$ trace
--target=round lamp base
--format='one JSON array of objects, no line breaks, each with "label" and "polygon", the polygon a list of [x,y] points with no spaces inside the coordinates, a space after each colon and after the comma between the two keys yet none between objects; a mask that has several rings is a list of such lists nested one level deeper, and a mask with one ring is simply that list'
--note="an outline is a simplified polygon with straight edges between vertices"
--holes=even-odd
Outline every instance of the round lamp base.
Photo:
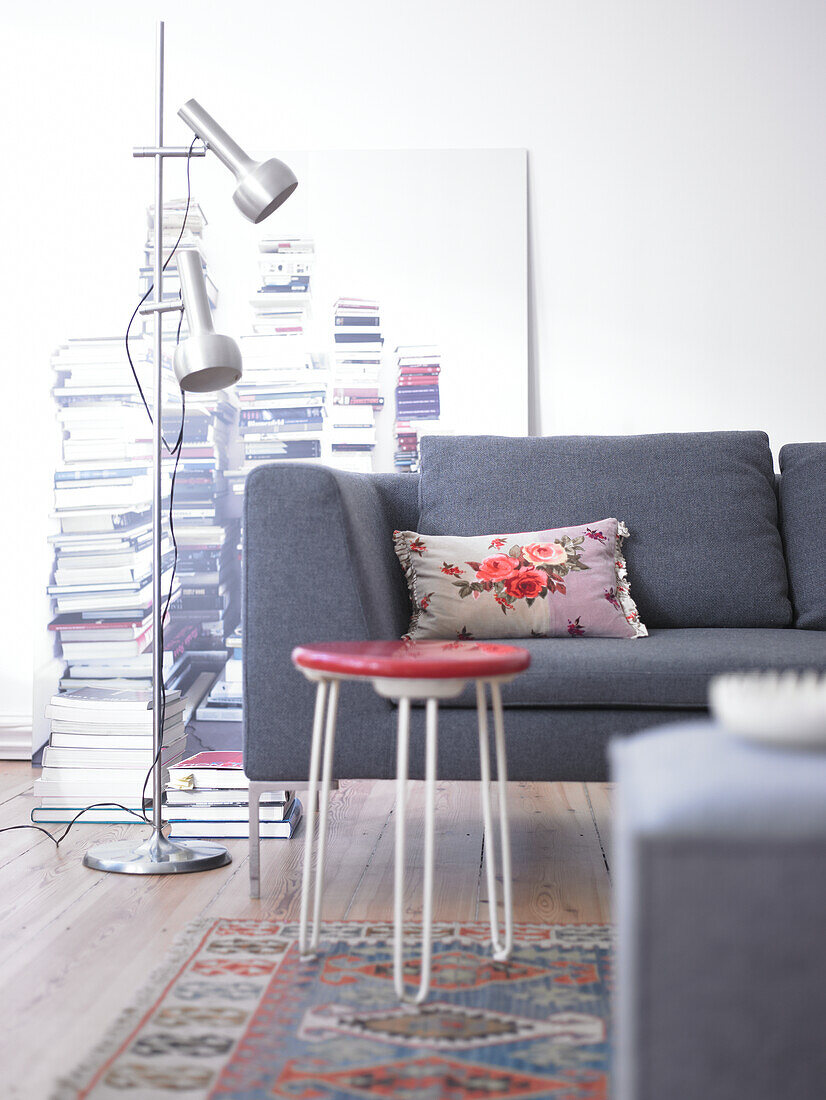
[{"label": "round lamp base", "polygon": [[98,845],[85,852],[83,866],[102,871],[127,874],[178,874],[211,870],[231,863],[231,857],[227,849],[220,845],[201,841],[174,842],[165,837],[161,831],[156,831],[149,840],[137,845],[132,840]]}]

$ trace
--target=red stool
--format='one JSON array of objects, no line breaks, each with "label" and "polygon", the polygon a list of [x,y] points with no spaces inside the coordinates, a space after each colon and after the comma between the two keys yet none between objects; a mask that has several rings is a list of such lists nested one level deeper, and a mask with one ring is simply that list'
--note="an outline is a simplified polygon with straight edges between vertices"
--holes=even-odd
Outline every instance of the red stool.
[{"label": "red stool", "polygon": [[[398,701],[397,784],[394,901],[394,977],[399,999],[420,1005],[428,995],[431,966],[435,796],[437,749],[438,700],[458,696],[470,680],[476,681],[482,800],[491,936],[495,960],[506,961],[512,948],[511,858],[506,798],[507,773],[503,715],[500,687],[530,666],[530,654],[524,649],[491,643],[431,641],[395,642],[339,642],[297,647],[291,655],[294,663],[317,687],[312,740],[300,920],[299,945],[303,959],[314,957],[319,941],[326,837],[339,685],[343,679],[369,682],[379,695]],[[403,971],[403,899],[408,752],[411,700],[426,700],[426,805],[421,978],[415,998],[405,995]],[[490,767],[485,684],[491,689],[500,811],[500,837],[503,871],[504,944],[498,937],[496,873],[490,798]],[[321,778],[312,929],[309,945],[307,925],[314,840],[313,817],[320,770]]]}]

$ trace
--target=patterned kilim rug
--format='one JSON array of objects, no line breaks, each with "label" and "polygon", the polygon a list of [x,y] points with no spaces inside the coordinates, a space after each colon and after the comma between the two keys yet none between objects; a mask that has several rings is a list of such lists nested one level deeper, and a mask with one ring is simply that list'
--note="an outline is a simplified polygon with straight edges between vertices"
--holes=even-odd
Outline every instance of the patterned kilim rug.
[{"label": "patterned kilim rug", "polygon": [[[420,1009],[400,1005],[393,995],[392,924],[353,922],[325,925],[320,960],[302,964],[296,947],[297,924],[249,920],[214,919],[194,922],[130,1009],[79,1069],[57,1089],[52,1100],[168,1100],[176,1096],[230,1100],[403,1100],[545,1100],[608,1100],[608,1028],[610,978],[610,929],[595,925],[518,925],[512,959],[505,964],[492,961],[487,923],[439,923],[434,926],[433,976],[429,1001]],[[411,993],[419,981],[415,942],[407,951]]]}]

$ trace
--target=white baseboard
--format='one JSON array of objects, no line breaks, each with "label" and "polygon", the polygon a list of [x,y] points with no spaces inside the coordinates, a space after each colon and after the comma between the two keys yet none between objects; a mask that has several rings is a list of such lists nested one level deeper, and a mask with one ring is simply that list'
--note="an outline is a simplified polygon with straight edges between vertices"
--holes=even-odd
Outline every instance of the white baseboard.
[{"label": "white baseboard", "polygon": [[30,715],[0,715],[0,759],[23,760],[32,758],[32,719]]}]

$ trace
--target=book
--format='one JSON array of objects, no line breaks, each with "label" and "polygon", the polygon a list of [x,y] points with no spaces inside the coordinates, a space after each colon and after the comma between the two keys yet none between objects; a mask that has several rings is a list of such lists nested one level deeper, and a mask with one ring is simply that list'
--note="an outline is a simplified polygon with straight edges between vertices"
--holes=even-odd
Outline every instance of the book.
[{"label": "book", "polygon": [[[89,794],[117,797],[120,802],[126,796],[140,797],[149,766],[120,767],[122,768],[104,767],[97,768],[83,767],[74,768],[66,767],[43,767],[40,779],[33,784],[34,793]],[[167,764],[162,762],[162,779],[165,779]],[[146,789],[151,788],[151,780]]]},{"label": "book", "polygon": [[[120,689],[94,688],[90,689],[78,689],[68,693],[53,695],[50,706],[62,709],[80,708],[86,710],[110,708],[121,713],[135,713],[139,715],[153,710],[153,695],[151,691]],[[179,699],[182,694],[177,690],[167,690],[166,695],[167,707]]]},{"label": "book", "polygon": [[[147,608],[151,605],[152,593],[152,582],[151,577],[141,587],[127,586],[109,591],[82,591],[63,594],[59,591],[54,593],[56,607],[59,613],[78,611],[88,611],[91,617],[96,617],[103,611],[130,611]],[[162,578],[162,591],[169,592],[172,577],[171,568]]]},{"label": "book", "polygon": [[[55,769],[55,776],[47,778],[39,777],[33,781],[33,794],[40,799],[61,799],[70,801],[73,805],[112,799],[130,806],[140,802],[147,769],[136,779],[129,773],[125,771],[114,777],[103,772],[84,770],[80,779],[70,777],[68,769]],[[151,780],[147,787],[147,797],[151,797],[152,785]]]},{"label": "book", "polygon": [[[126,810],[111,806],[98,806],[92,809],[87,809],[83,805],[61,806],[41,806],[33,808],[30,815],[31,821],[36,824],[68,824],[83,810],[82,816],[77,819],[77,824],[144,824],[148,824],[142,816],[138,803],[133,806],[127,805]],[[131,808],[135,813],[127,812]]]},{"label": "book", "polygon": [[245,446],[246,457],[277,460],[282,458],[295,459],[321,457],[321,445],[318,439],[299,440],[285,440],[276,436],[271,443],[250,443]]},{"label": "book", "polygon": [[151,475],[151,467],[142,463],[136,463],[118,468],[105,463],[89,463],[79,467],[64,466],[56,469],[54,473],[55,484],[71,483],[129,478],[141,475],[146,476]]},{"label": "book", "polygon": [[243,759],[241,751],[219,751],[217,752],[202,752],[178,762],[170,769],[170,786],[179,789],[223,788],[248,789],[249,781],[243,771]]},{"label": "book", "polygon": [[[141,592],[147,584],[151,582],[151,565],[150,571],[134,579],[124,579],[109,581],[95,581],[91,580],[81,582],[64,580],[64,582],[47,586],[47,594],[61,597],[67,597],[73,595],[80,595],[126,593],[132,593]],[[173,565],[170,554],[169,566]],[[61,574],[58,568],[57,575]]]},{"label": "book", "polygon": [[[240,822],[249,823],[249,802],[223,803],[212,802],[200,804],[168,804],[164,816],[170,823],[183,822],[217,822]],[[286,820],[292,808],[292,799],[288,802],[259,802],[259,817],[262,822],[274,822]]]},{"label": "book", "polygon": [[334,306],[336,310],[343,309],[373,310],[378,312],[379,304],[376,300],[354,297],[350,297],[342,296],[335,300]]},{"label": "book", "polygon": [[243,706],[236,704],[227,704],[209,699],[196,709],[196,720],[208,722],[223,721],[239,722],[243,721]]},{"label": "book", "polygon": [[[86,734],[98,736],[109,735],[145,734],[149,736],[152,730],[152,712],[141,714],[114,715],[112,711],[84,711],[80,709],[60,711],[55,707],[52,712],[60,716],[51,718],[51,728],[53,732]],[[182,721],[182,714],[185,707],[185,699],[179,699],[168,703],[164,710],[164,730],[170,729]]]},{"label": "book", "polygon": [[[69,664],[69,676],[87,679],[101,679],[114,678],[151,680],[153,666],[152,653],[144,652],[137,657],[115,658],[81,662],[74,661]],[[170,651],[165,649],[163,659],[163,670],[166,676],[170,673],[175,663],[174,655]]]},{"label": "book", "polygon": [[124,526],[112,532],[102,533],[86,531],[72,532],[64,532],[50,535],[48,539],[60,551],[70,550],[88,553],[117,550],[128,550],[144,539],[146,545],[151,545],[151,522],[137,522],[129,526]]},{"label": "book", "polygon": [[[246,790],[235,788],[208,788],[180,790],[167,785],[165,796],[168,806],[196,806],[200,807],[229,805],[233,806],[248,805],[248,799]],[[261,804],[287,803],[292,800],[293,792],[285,790],[274,790],[263,794]]]},{"label": "book", "polygon": [[322,421],[324,417],[324,407],[320,398],[319,401],[304,405],[280,404],[277,399],[268,407],[243,408],[241,413],[240,422],[242,430],[248,424],[259,424],[268,425],[298,421]]},{"label": "book", "polygon": [[[66,575],[69,582],[73,579],[70,574],[76,574],[75,580],[87,579],[94,581],[95,577],[89,575],[89,571],[108,571],[117,569],[128,571],[124,579],[131,580],[135,576],[143,575],[152,563],[152,550],[148,536],[145,544],[117,548],[113,547],[86,551],[73,548],[60,548],[57,552],[57,571]],[[163,540],[161,548],[162,557],[172,550],[171,542]],[[105,580],[116,579],[124,575],[108,573],[100,579]]]},{"label": "book", "polygon": [[[123,732],[119,729],[115,732],[96,733],[82,729],[72,730],[65,732],[53,726],[50,738],[50,745],[56,748],[85,749],[104,749],[121,750],[144,749],[152,744],[152,730],[135,731],[130,728],[128,732]],[[180,720],[164,726],[164,740],[172,742],[184,735],[184,722]]]},{"label": "book", "polygon": [[334,339],[337,344],[344,344],[353,343],[361,345],[374,343],[379,345],[383,345],[383,338],[380,333],[373,330],[368,326],[351,327],[340,327],[336,330]]},{"label": "book", "polygon": [[97,638],[86,642],[78,642],[62,641],[62,654],[65,659],[86,660],[92,660],[102,657],[126,657],[140,655],[152,642],[152,632],[151,628],[139,637],[123,641],[108,641]]},{"label": "book", "polygon": [[115,616],[108,618],[87,619],[78,614],[57,616],[49,625],[48,629],[57,633],[61,640],[84,641],[93,639],[107,641],[116,641],[133,640],[141,637],[152,629],[151,615],[146,615],[141,618],[121,617]]},{"label": "book", "polygon": [[259,251],[263,253],[314,253],[314,240],[306,238],[264,238],[259,241]]},{"label": "book", "polygon": [[57,513],[55,517],[59,520],[62,534],[79,533],[97,533],[101,534],[114,532],[122,528],[130,527],[142,520],[151,517],[150,503],[146,507],[135,510],[113,510],[106,508],[77,509],[70,512]]},{"label": "book", "polygon": [[[222,821],[174,821],[170,823],[170,839],[221,838],[246,838],[249,834],[249,821]],[[273,821],[261,820],[259,827],[259,834],[262,839],[290,839],[294,834],[302,815],[301,802],[296,797],[293,801],[289,814],[283,821]]]},{"label": "book", "polygon": [[[129,749],[109,747],[101,748],[81,748],[57,745],[52,741],[44,748],[43,759],[44,779],[47,769],[50,774],[52,769],[103,769],[115,771],[139,768],[145,772],[152,764],[154,757],[153,747],[150,741],[142,747]],[[179,736],[168,742],[164,741],[161,759],[166,762],[174,757],[178,759],[183,754],[185,737],[182,723],[178,728]]]}]

